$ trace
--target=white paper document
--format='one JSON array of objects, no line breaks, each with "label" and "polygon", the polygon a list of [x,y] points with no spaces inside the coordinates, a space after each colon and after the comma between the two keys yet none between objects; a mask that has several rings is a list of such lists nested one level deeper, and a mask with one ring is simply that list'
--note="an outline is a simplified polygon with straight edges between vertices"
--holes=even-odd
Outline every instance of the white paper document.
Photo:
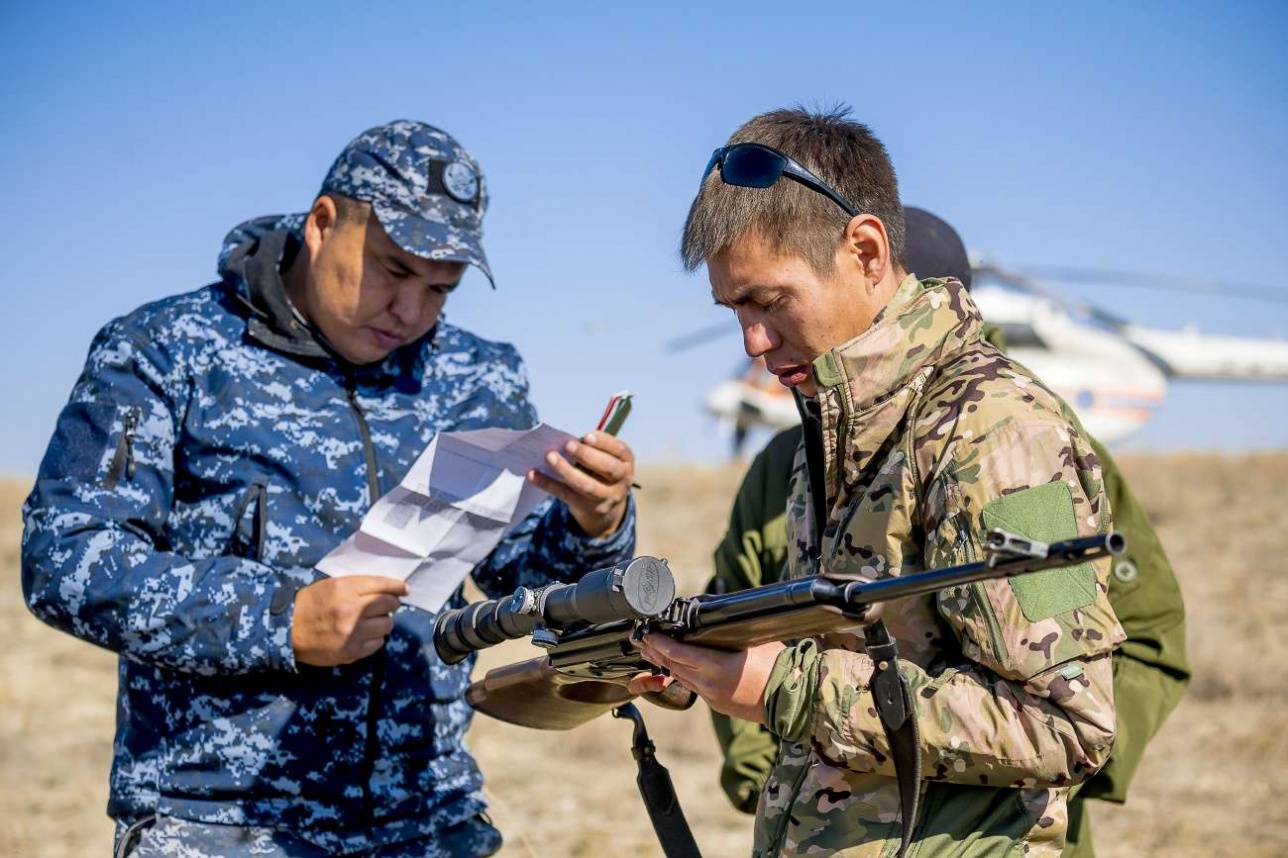
[{"label": "white paper document", "polygon": [[526,431],[495,429],[437,434],[397,487],[379,499],[365,516],[359,529],[322,560],[317,568],[330,576],[379,575],[406,580],[411,594],[404,601],[428,611],[437,612],[473,568],[493,550],[505,534],[548,496],[527,482],[526,472],[536,469],[554,477],[544,458],[547,450],[560,450],[573,436],[543,424]]}]

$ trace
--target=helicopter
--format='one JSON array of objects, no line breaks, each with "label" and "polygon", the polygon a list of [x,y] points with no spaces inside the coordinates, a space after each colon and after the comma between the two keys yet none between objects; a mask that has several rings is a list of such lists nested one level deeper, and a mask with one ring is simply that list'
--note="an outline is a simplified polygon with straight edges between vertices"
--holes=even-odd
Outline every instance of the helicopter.
[{"label": "helicopter", "polygon": [[[1288,381],[1288,340],[1223,336],[1200,333],[1194,326],[1172,331],[1136,324],[1089,303],[1063,296],[1046,286],[1044,281],[1098,283],[1210,293],[1288,303],[1288,291],[1247,284],[1227,284],[1090,268],[1043,268],[1009,269],[991,260],[972,259],[973,297],[985,321],[1001,327],[1009,355],[1032,371],[1073,408],[1089,432],[1110,446],[1129,437],[1149,421],[1154,410],[1163,403],[1173,380],[1225,380]],[[762,359],[752,359],[735,375],[707,391],[703,407],[730,432],[734,457],[740,455],[749,432],[759,426],[777,431],[798,424],[799,416],[792,394],[768,372]],[[669,351],[682,351],[733,331],[726,325],[705,328],[669,341]]]}]

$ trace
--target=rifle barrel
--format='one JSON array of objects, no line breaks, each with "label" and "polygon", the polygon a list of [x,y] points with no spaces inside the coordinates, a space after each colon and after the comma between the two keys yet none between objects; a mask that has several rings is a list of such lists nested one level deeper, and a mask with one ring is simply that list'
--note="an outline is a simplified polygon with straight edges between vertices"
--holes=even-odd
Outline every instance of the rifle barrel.
[{"label": "rifle barrel", "polygon": [[[995,550],[984,561],[862,582],[820,575],[783,581],[731,593],[670,600],[675,589],[664,561],[639,556],[624,568],[595,572],[579,585],[563,585],[551,588],[561,599],[540,599],[538,607],[520,608],[517,597],[476,604],[439,616],[435,631],[435,645],[444,661],[461,660],[471,651],[529,633],[544,619],[548,627],[561,627],[542,606],[567,603],[579,609],[573,615],[587,619],[613,616],[612,620],[567,628],[549,646],[550,663],[558,670],[581,670],[582,665],[599,662],[607,675],[638,661],[630,639],[642,619],[654,630],[682,639],[723,626],[754,624],[758,618],[780,617],[814,607],[831,609],[837,623],[847,618],[861,624],[869,607],[876,603],[923,595],[983,580],[1015,576],[1123,553],[1126,539],[1114,532],[1041,545],[1025,541],[1032,553]],[[637,578],[649,586],[632,588],[648,595],[634,600],[647,605],[648,612],[630,608],[620,596],[622,575],[629,584]],[[593,598],[572,599],[578,589],[588,592]],[[659,594],[669,601],[665,611]]]},{"label": "rifle barrel", "polygon": [[926,594],[983,580],[1026,574],[1056,567],[1072,565],[1077,562],[1090,562],[1107,556],[1123,554],[1126,546],[1125,538],[1120,533],[1109,533],[1051,543],[1041,556],[1014,555],[1006,556],[995,555],[984,561],[865,582],[855,582],[847,587],[847,601],[856,606]]}]

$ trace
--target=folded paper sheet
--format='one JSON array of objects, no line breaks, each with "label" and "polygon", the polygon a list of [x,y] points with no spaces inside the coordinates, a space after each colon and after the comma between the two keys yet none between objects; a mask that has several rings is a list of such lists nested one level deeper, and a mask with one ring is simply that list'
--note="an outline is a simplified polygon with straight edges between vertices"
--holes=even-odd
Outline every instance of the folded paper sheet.
[{"label": "folded paper sheet", "polygon": [[397,487],[379,499],[367,513],[359,529],[320,562],[317,569],[331,576],[379,575],[406,580],[411,591],[405,602],[436,613],[474,567],[494,549],[504,535],[548,496],[525,480],[528,470],[538,470],[553,475],[544,459],[547,450],[560,449],[573,436],[543,424],[526,431],[494,429],[437,434]]}]

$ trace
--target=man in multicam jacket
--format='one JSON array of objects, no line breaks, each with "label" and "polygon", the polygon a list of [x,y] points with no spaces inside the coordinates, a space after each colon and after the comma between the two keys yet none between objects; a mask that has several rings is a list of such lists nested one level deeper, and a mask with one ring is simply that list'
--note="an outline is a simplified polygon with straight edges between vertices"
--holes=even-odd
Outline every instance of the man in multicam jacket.
[{"label": "man in multicam jacket", "polygon": [[[689,267],[707,264],[715,299],[736,311],[748,355],[761,356],[801,403],[805,430],[793,464],[787,513],[788,574],[879,578],[981,559],[981,534],[997,526],[1043,541],[1105,532],[1111,523],[1097,458],[1065,405],[982,337],[979,314],[959,281],[918,279],[902,272],[903,217],[893,169],[879,140],[843,114],[780,110],[751,119],[714,158],[686,223],[683,252]],[[921,812],[909,824],[913,855],[1059,854],[1065,840],[1068,788],[1093,774],[1109,755],[1115,728],[1110,653],[1123,636],[1106,597],[1106,563],[956,588],[883,606],[883,620],[900,646],[900,668],[910,685],[921,733]],[[874,667],[858,634],[834,634],[785,646],[776,642],[728,654],[648,636],[642,653],[723,713],[768,726],[782,741],[777,764],[767,779],[757,812],[754,855],[889,855],[898,850],[903,823],[892,755],[868,691]],[[668,679],[641,678],[637,690],[657,688]]]},{"label": "man in multicam jacket", "polygon": [[[1113,512],[1115,529],[1128,537],[1127,555],[1115,563],[1109,579],[1109,600],[1128,638],[1113,656],[1117,734],[1110,762],[1088,781],[1074,790],[1069,802],[1069,831],[1063,858],[1086,858],[1094,854],[1085,800],[1090,797],[1121,804],[1147,744],[1181,697],[1191,677],[1185,647],[1184,607],[1178,582],[1147,515],[1106,449],[1092,438]],[[781,580],[788,549],[785,514],[792,463],[803,433],[798,425],[775,435],[749,466],[731,510],[729,528],[713,555],[716,573],[708,589],[714,592],[730,592]],[[720,782],[732,805],[748,813],[754,812],[763,784],[777,757],[778,742],[763,725],[740,721],[713,711],[712,718],[724,757]],[[964,244],[950,224],[924,210],[905,206],[906,232],[903,267],[908,271],[952,275],[970,289],[972,272]],[[1000,328],[985,323],[983,337],[1005,351]]]},{"label": "man in multicam jacket", "polygon": [[[477,164],[451,136],[423,123],[398,121],[363,132],[337,158],[309,214],[251,221],[232,231],[220,258],[221,282],[144,306],[103,328],[63,412],[24,511],[23,584],[29,607],[41,620],[121,655],[117,729],[108,813],[118,821],[117,855],[476,856],[495,853],[501,838],[485,816],[480,772],[461,742],[471,714],[463,698],[471,663],[445,666],[431,647],[432,614],[399,606],[403,582],[371,576],[329,579],[313,567],[354,528],[375,498],[395,485],[437,432],[492,427],[526,429],[536,422],[522,362],[512,346],[482,339],[441,320],[442,305],[469,263],[491,277],[480,241],[487,194]],[[511,532],[472,575],[493,596],[622,561],[633,554],[632,457],[626,445],[599,433],[547,457],[559,480],[529,475],[554,496]]]}]

